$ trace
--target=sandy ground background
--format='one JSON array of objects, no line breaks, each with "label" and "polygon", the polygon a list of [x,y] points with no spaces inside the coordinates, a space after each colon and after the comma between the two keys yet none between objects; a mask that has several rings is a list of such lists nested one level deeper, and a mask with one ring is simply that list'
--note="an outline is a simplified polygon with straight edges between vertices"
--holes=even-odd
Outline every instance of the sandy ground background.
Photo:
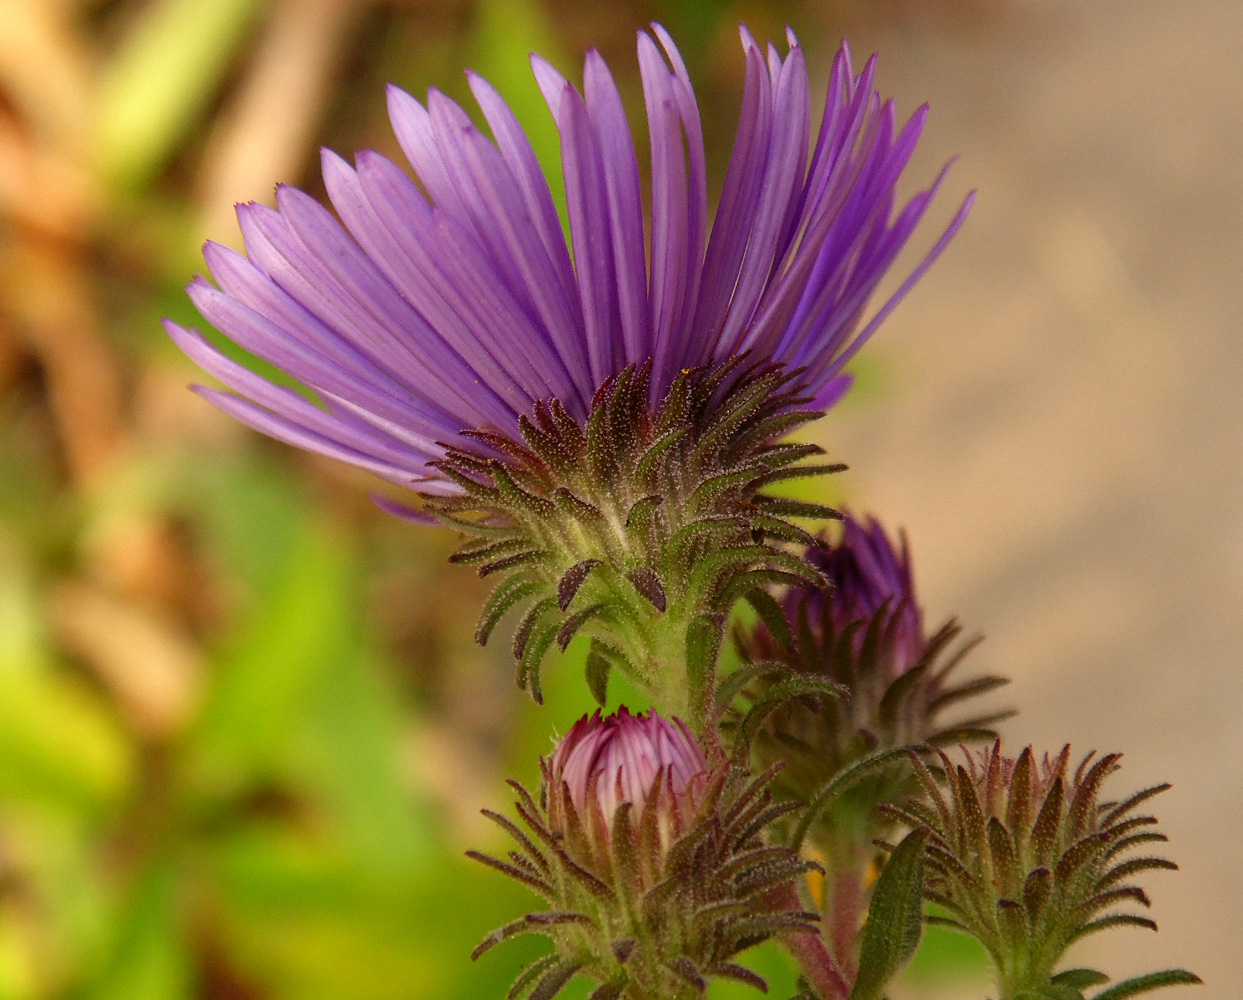
[{"label": "sandy ground background", "polygon": [[1115,792],[1173,781],[1159,808],[1181,873],[1156,875],[1149,881],[1161,934],[1123,930],[1084,945],[1078,956],[1119,976],[1180,964],[1205,977],[1201,1000],[1236,998],[1243,986],[1243,507],[1243,8],[1238,0],[1098,0],[1032,7],[1033,17],[930,44],[911,30],[852,39],[856,49],[883,51],[882,79],[911,105],[924,94],[933,102],[923,176],[948,155],[961,153],[956,183],[983,191],[969,226],[937,270],[878,339],[885,405],[849,407],[826,425],[826,445],[853,459],[852,488],[911,535],[925,604],[934,617],[953,612],[989,636],[976,665],[1012,673],[1011,697],[1025,709],[1005,730],[1016,741],[1127,752]]}]

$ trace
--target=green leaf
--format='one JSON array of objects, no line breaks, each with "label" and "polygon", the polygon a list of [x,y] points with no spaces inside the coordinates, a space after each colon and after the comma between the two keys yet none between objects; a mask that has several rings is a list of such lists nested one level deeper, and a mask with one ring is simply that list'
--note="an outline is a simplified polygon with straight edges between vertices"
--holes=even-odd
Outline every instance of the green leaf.
[{"label": "green leaf", "polygon": [[607,702],[607,693],[609,676],[612,665],[610,659],[594,645],[587,655],[585,676],[588,687],[593,697],[600,706],[605,706]]},{"label": "green leaf", "polygon": [[749,752],[750,743],[759,727],[770,713],[785,703],[801,697],[816,696],[831,698],[840,698],[849,693],[841,685],[822,677],[800,674],[777,683],[757,699],[742,721],[735,741],[734,756],[739,759],[745,759]]},{"label": "green leaf", "polygon": [[1065,985],[1051,983],[1025,990],[1015,995],[1014,1000],[1083,1000],[1083,995],[1078,989]]},{"label": "green leaf", "polygon": [[0,800],[53,804],[89,814],[117,803],[132,782],[135,762],[131,746],[98,696],[77,679],[40,668],[33,672],[8,671],[0,675]]},{"label": "green leaf", "polygon": [[745,663],[727,675],[718,685],[715,700],[717,712],[722,714],[742,692],[746,686],[759,677],[767,675],[794,675],[794,669],[781,661],[771,660]]},{"label": "green leaf", "polygon": [[201,719],[187,746],[187,759],[193,778],[218,792],[287,773],[296,736],[309,709],[317,684],[344,660],[356,661],[351,618],[358,610],[350,606],[358,587],[347,551],[337,538],[306,520],[301,521],[273,556],[275,574],[255,593],[253,615],[218,661]]},{"label": "green leaf", "polygon": [[793,641],[784,612],[775,599],[765,590],[756,587],[742,596],[749,603],[783,649],[790,650],[793,646]]},{"label": "green leaf", "polygon": [[113,931],[113,937],[97,977],[81,995],[88,1000],[186,1000],[193,995],[192,961],[183,931],[180,894],[182,890],[179,867],[173,859],[164,857],[139,877]]},{"label": "green leaf", "polygon": [[875,886],[862,936],[859,973],[850,1000],[880,1000],[888,983],[916,953],[922,933],[923,923],[922,901],[924,848],[930,834],[926,828],[918,828],[906,836],[887,861]]},{"label": "green leaf", "polygon": [[[965,995],[972,984],[979,984],[978,995],[984,996],[983,986],[994,975],[992,962],[984,948],[975,938],[958,927],[933,921],[948,921],[946,917],[933,916],[934,908],[925,904],[925,932],[916,956],[903,972],[900,981],[920,993],[942,991],[953,986],[953,992]],[[892,992],[900,992],[896,983]]]},{"label": "green leaf", "polygon": [[465,64],[473,67],[497,89],[519,120],[541,164],[560,217],[568,235],[567,215],[557,129],[531,73],[528,52],[538,52],[565,72],[573,62],[563,57],[560,34],[542,5],[524,0],[483,0],[474,8],[472,20],[471,59]]},{"label": "green leaf", "polygon": [[1079,990],[1093,986],[1101,985],[1110,981],[1108,976],[1096,970],[1084,968],[1077,968],[1064,971],[1051,977],[1050,981],[1052,984],[1069,986]]},{"label": "green leaf", "polygon": [[715,684],[716,667],[722,640],[723,624],[712,616],[702,615],[695,618],[686,629],[686,662],[688,697],[691,709],[696,715],[706,720]]},{"label": "green leaf", "polygon": [[1202,980],[1192,973],[1181,969],[1173,969],[1149,974],[1120,982],[1096,995],[1092,1000],[1121,1000],[1160,988],[1177,985],[1190,985],[1201,984]]},{"label": "green leaf", "polygon": [[503,998],[516,969],[547,947],[536,939],[511,942],[504,951],[476,964],[467,960],[471,949],[487,931],[531,907],[530,891],[459,854],[457,848],[442,844],[431,854],[413,859],[416,866],[383,874],[359,869],[325,844],[322,834],[262,824],[234,831],[209,847],[206,855],[220,903],[218,927],[232,968],[244,969],[250,982],[279,985],[264,996],[310,1000],[382,1000],[434,996],[441,1000],[472,1000],[476,997]]},{"label": "green leaf", "polygon": [[135,774],[135,754],[111,707],[95,688],[71,672],[57,668],[44,625],[29,552],[23,551],[0,520],[0,804],[19,803],[55,807],[89,815],[115,805],[127,792]]},{"label": "green leaf", "polygon": [[404,719],[398,708],[399,700],[389,679],[365,656],[359,656],[361,623],[355,623],[355,650],[344,654],[314,681],[296,747],[300,752],[297,764],[301,781],[321,801],[343,848],[362,871],[390,876],[420,861],[431,849],[433,830],[430,815],[411,800],[401,764]]}]

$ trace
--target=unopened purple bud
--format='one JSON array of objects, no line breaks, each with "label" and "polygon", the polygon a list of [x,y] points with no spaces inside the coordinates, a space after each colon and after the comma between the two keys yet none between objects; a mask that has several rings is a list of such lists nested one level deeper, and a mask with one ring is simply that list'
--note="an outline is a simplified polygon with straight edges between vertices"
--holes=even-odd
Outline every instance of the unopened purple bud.
[{"label": "unopened purple bud", "polygon": [[561,741],[550,760],[550,819],[555,829],[564,819],[562,796],[567,795],[580,816],[598,809],[605,829],[610,829],[618,808],[628,802],[638,815],[650,804],[658,810],[662,840],[667,840],[672,827],[681,827],[694,813],[709,780],[709,766],[701,745],[679,719],[667,720],[654,711],[633,715],[624,707],[606,718],[599,711],[578,721]]},{"label": "unopened purple bud", "polygon": [[709,980],[726,977],[766,989],[763,978],[732,961],[735,955],[779,933],[817,934],[816,914],[803,911],[795,886],[819,865],[765,840],[765,830],[795,807],[772,802],[771,773],[752,779],[733,761],[710,765],[703,747],[683,722],[651,712],[636,715],[621,707],[616,714],[584,716],[542,763],[542,793],[536,797],[514,781],[518,822],[487,812],[517,843],[504,859],[469,851],[469,855],[529,887],[546,901],[548,908],[497,929],[476,948],[475,957],[519,932],[547,935],[555,948],[520,985],[541,977],[530,995],[551,999],[576,973],[601,983],[594,998],[682,998],[702,995]]},{"label": "unopened purple bud", "polygon": [[[792,586],[779,604],[770,601],[755,628],[738,632],[739,648],[754,681],[741,691],[752,706],[791,681],[830,683],[844,689],[842,698],[792,699],[767,715],[755,732],[752,745],[757,766],[785,765],[775,784],[778,795],[809,802],[830,781],[869,756],[927,742],[935,745],[993,737],[992,725],[1010,713],[999,710],[945,721],[943,713],[1005,684],[1003,677],[977,676],[959,681],[954,671],[973,642],[950,649],[962,630],[953,620],[927,633],[915,591],[910,553],[903,533],[895,540],[874,517],[860,518],[847,513],[837,540],[822,538],[806,557],[827,581],[825,586]],[[873,841],[887,830],[876,826],[877,807],[901,800],[912,778],[900,760],[890,771],[856,783],[815,816],[807,833],[835,868],[857,868],[870,864]]]},{"label": "unopened purple bud", "polygon": [[884,610],[887,617],[886,643],[892,655],[892,670],[899,675],[918,663],[926,644],[921,611],[916,600],[910,556],[905,534],[899,532],[899,544],[895,546],[878,520],[872,517],[862,521],[847,513],[844,518],[842,536],[838,543],[810,550],[808,560],[824,573],[832,586],[826,591],[813,592],[812,602],[825,602],[837,633],[855,624],[862,626],[856,633],[856,647],[862,644],[868,622]]}]

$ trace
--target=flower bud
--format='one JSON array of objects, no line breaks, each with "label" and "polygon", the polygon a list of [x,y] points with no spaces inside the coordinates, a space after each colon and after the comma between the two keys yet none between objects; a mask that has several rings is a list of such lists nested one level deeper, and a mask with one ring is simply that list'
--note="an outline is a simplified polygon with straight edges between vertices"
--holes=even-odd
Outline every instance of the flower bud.
[{"label": "flower bud", "polygon": [[548,763],[547,797],[550,827],[556,834],[566,835],[571,813],[608,839],[619,809],[625,804],[637,818],[650,811],[655,817],[662,849],[688,828],[709,788],[709,767],[702,747],[680,720],[667,721],[654,711],[635,716],[622,706],[616,714],[603,719],[599,713],[579,720],[561,741]]},{"label": "flower bud", "polygon": [[916,666],[926,646],[922,614],[916,600],[911,561],[905,534],[900,534],[900,546],[896,549],[875,517],[863,522],[848,515],[843,519],[841,540],[835,545],[818,546],[809,553],[809,561],[823,572],[830,586],[823,590],[802,589],[792,598],[796,603],[800,596],[808,604],[811,618],[828,616],[837,635],[852,630],[855,656],[862,656],[867,624],[878,617],[884,621],[886,672],[892,676],[901,675]]},{"label": "flower bud", "polygon": [[[786,699],[757,728],[753,743],[761,767],[782,759],[789,764],[778,780],[781,791],[810,803],[826,783],[870,755],[913,745],[993,736],[988,726],[1009,713],[994,713],[946,725],[940,718],[944,710],[1005,683],[1000,677],[980,677],[955,685],[949,676],[973,643],[969,643],[941,663],[943,655],[962,630],[953,620],[931,635],[926,634],[913,583],[911,562],[905,538],[896,546],[875,519],[859,520],[847,514],[837,543],[825,541],[809,553],[808,560],[825,574],[829,587],[793,587],[753,631],[737,637],[746,665],[758,679],[743,690],[754,704],[762,704],[766,693],[797,678],[816,678],[842,686],[843,698]],[[899,801],[910,791],[909,778],[894,782],[892,768],[876,781],[856,784],[848,797],[838,800],[838,813],[818,814],[811,836],[829,855],[846,840],[857,840],[866,851],[876,835],[876,807],[887,801]],[[905,755],[895,754],[898,772],[907,772]]]},{"label": "flower bud", "polygon": [[961,631],[953,620],[928,636],[914,588],[911,560],[904,536],[896,545],[875,518],[860,520],[847,513],[837,542],[824,539],[808,553],[808,562],[824,574],[828,586],[793,586],[781,600],[751,597],[762,618],[757,628],[736,635],[744,662],[738,674],[723,681],[720,701],[729,700],[740,686],[743,700],[732,709],[741,752],[749,748],[758,767],[785,764],[773,787],[777,797],[809,804],[789,833],[795,848],[808,841],[829,872],[820,901],[833,953],[844,968],[854,968],[859,927],[868,904],[869,884],[878,856],[874,843],[896,830],[880,807],[901,802],[916,789],[905,747],[992,735],[989,725],[1009,713],[992,714],[946,725],[940,715],[966,698],[1006,683],[999,677],[982,677],[955,685],[949,677],[972,643],[941,660]]},{"label": "flower bud", "polygon": [[1101,784],[1119,767],[1120,754],[1086,755],[1072,774],[1069,768],[1070,748],[1038,762],[1029,746],[1015,759],[1003,756],[1000,743],[956,765],[942,752],[943,773],[937,776],[920,761],[915,768],[926,795],[895,811],[907,822],[932,831],[926,847],[925,897],[948,911],[948,917],[929,918],[976,937],[994,961],[1003,999],[1060,984],[1055,969],[1066,949],[1078,939],[1113,926],[1132,925],[1156,929],[1156,923],[1141,915],[1116,909],[1127,904],[1149,907],[1148,895],[1130,879],[1145,870],[1177,868],[1161,857],[1129,856],[1134,848],[1168,839],[1152,829],[1157,818],[1135,812],[1168,784],[1145,789],[1121,801],[1100,801]]},{"label": "flower bud", "polygon": [[790,908],[791,885],[815,866],[784,847],[769,847],[760,838],[761,831],[792,807],[772,804],[767,775],[753,781],[731,765],[711,766],[700,743],[679,719],[667,720],[656,713],[633,715],[623,707],[616,715],[583,717],[542,764],[542,789],[538,800],[514,781],[520,825],[487,812],[518,844],[505,861],[472,852],[471,856],[523,882],[547,900],[549,911],[530,914],[493,932],[476,950],[475,956],[516,933],[539,933],[553,940],[554,951],[527,969],[515,996],[529,989],[549,999],[577,973],[600,982],[593,998],[683,997],[702,993],[708,980],[722,976],[761,986],[763,979],[731,960],[737,953],[778,933],[815,933],[815,915]]}]

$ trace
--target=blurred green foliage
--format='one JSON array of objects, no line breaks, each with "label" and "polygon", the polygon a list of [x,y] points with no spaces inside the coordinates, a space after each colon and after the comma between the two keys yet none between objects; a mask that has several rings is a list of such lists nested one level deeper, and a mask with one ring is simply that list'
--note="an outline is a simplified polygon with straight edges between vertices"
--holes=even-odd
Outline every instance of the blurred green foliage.
[{"label": "blurred green foliage", "polygon": [[138,11],[121,45],[113,52],[99,83],[98,137],[102,172],[113,183],[124,189],[148,182],[197,122],[219,85],[250,24],[260,12],[261,0],[160,0]]}]

